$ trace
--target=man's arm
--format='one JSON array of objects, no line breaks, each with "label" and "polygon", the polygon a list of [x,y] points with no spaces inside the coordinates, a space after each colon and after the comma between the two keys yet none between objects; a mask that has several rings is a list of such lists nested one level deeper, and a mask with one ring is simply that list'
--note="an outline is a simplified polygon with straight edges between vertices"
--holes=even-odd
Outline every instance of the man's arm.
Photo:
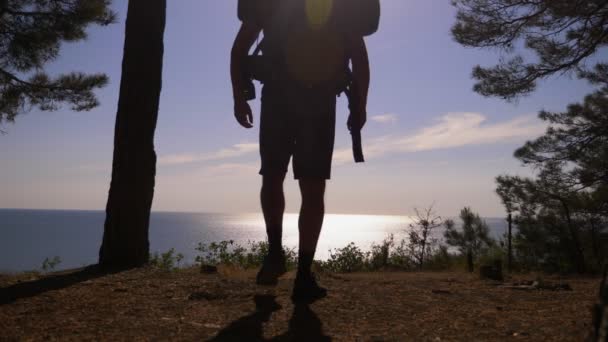
[{"label": "man's arm", "polygon": [[243,65],[250,49],[256,40],[261,30],[259,27],[248,23],[243,23],[235,39],[231,52],[231,59],[230,68],[233,92],[234,106],[234,114],[238,122],[244,127],[249,128],[253,127],[253,115],[250,107],[245,98],[244,94]]},{"label": "man's arm", "polygon": [[366,45],[363,37],[358,36],[354,37],[349,37],[350,55],[352,64],[353,90],[355,92],[354,98],[358,99],[358,103],[354,104],[355,112],[350,114],[356,116],[349,119],[352,125],[358,125],[360,130],[365,125],[367,113],[366,113],[368,93],[370,81],[370,73],[369,60]]}]

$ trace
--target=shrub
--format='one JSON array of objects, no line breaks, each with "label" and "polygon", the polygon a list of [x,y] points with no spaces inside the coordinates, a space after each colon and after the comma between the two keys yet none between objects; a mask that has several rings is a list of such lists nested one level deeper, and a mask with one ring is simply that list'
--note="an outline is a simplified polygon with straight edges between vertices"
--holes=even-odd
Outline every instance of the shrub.
[{"label": "shrub", "polygon": [[394,249],[390,252],[389,259],[389,265],[393,267],[405,270],[414,269],[416,265],[415,261],[411,258],[410,249],[407,242],[402,239],[398,245],[393,245]]},{"label": "shrub", "polygon": [[448,247],[444,245],[440,245],[439,248],[433,251],[425,265],[426,268],[430,270],[443,270],[451,268],[453,264],[455,257],[448,252]]},{"label": "shrub", "polygon": [[322,269],[334,272],[346,273],[366,270],[370,253],[364,253],[353,241],[346,246],[342,248],[334,249],[334,251],[330,251],[330,256],[328,260],[321,263]]},{"label": "shrub", "polygon": [[[228,265],[240,267],[245,269],[256,268],[261,266],[265,257],[268,252],[268,244],[266,241],[260,242],[255,242],[249,241],[247,248],[237,244],[232,240],[227,241],[213,242],[209,244],[199,243],[196,249],[200,254],[195,257],[195,262],[200,265],[210,265],[214,266],[221,265]],[[297,261],[297,255],[294,249],[284,247],[286,259],[287,268],[291,269],[295,268]]]},{"label": "shrub", "polygon": [[[407,241],[402,239],[396,244],[394,235],[391,234],[380,243],[372,245],[369,251],[364,251],[353,242],[342,248],[337,248],[329,251],[329,258],[323,261],[319,260],[314,260],[314,268],[321,271],[344,273],[367,271],[376,271],[384,269],[414,270],[419,269],[418,260],[413,257]],[[231,240],[206,244],[200,242],[196,248],[198,254],[194,261],[199,265],[207,265],[211,266],[228,265],[248,269],[260,267],[268,251],[268,242],[248,242],[246,248]],[[431,249],[432,254],[426,256],[425,269],[439,270],[450,268],[455,257],[449,254],[446,246],[439,247]],[[297,266],[297,254],[295,249],[284,247],[287,267],[290,271]]]},{"label": "shrub", "polygon": [[172,271],[178,269],[180,266],[180,264],[184,257],[183,254],[179,253],[175,254],[175,250],[176,249],[172,248],[166,252],[162,253],[155,252],[150,259],[149,263],[152,267],[157,268],[164,271]]},{"label": "shrub", "polygon": [[53,271],[56,267],[58,265],[61,263],[61,259],[59,256],[55,256],[49,260],[48,256],[43,262],[41,267],[44,272],[48,272]]},{"label": "shrub", "polygon": [[390,265],[390,252],[394,245],[394,235],[390,234],[380,245],[373,244],[370,252],[369,253],[369,263],[368,267],[372,270],[376,270],[384,268]]},{"label": "shrub", "polygon": [[[395,243],[394,236],[390,235],[380,244],[373,244],[369,252],[364,252],[352,242],[345,247],[335,249],[330,252],[330,258],[326,261],[321,261],[320,264],[323,269],[331,272],[346,273],[365,271],[376,271],[384,269],[390,269],[411,270],[420,269],[419,260],[414,256],[412,256],[410,246],[405,240],[401,240],[398,245]],[[435,270],[446,269],[451,266],[453,256],[448,253],[447,247],[443,246],[425,257],[426,261],[424,265],[424,269],[431,269]]]}]

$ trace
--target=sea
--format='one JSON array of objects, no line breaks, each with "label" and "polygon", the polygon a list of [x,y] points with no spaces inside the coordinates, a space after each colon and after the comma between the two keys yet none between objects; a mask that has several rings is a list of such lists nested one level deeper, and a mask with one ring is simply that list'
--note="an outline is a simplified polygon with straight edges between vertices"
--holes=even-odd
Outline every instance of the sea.
[{"label": "sea", "polygon": [[[79,267],[96,263],[99,249],[102,240],[105,211],[53,210],[0,209],[0,273],[11,273],[41,269],[42,262],[47,258],[59,257],[61,261],[54,270],[59,270]],[[176,252],[184,255],[183,264],[193,264],[197,253],[196,248],[198,244],[232,240],[236,243],[246,246],[249,241],[264,241],[266,237],[263,216],[259,213],[227,214],[213,213],[153,212],[150,219],[150,252],[165,252],[173,248]],[[316,258],[321,260],[328,259],[332,250],[343,247],[352,242],[364,250],[369,250],[373,244],[379,244],[392,233],[396,240],[406,239],[411,218],[403,216],[327,214],[324,223],[317,250]],[[285,214],[283,240],[286,246],[296,248],[298,243],[297,214]],[[506,229],[506,221],[501,218],[485,218],[495,237],[502,236]],[[440,238],[442,228],[437,228],[435,235]]]}]

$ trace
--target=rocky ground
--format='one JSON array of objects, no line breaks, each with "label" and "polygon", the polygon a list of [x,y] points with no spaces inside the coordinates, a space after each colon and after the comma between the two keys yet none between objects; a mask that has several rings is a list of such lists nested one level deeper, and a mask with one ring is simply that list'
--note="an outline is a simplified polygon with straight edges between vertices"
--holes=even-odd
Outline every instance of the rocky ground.
[{"label": "rocky ground", "polygon": [[[147,268],[101,276],[87,272],[63,273],[40,279],[35,275],[0,276],[0,340],[207,340],[230,341],[286,340],[321,341],[464,341],[523,340],[582,341],[589,331],[591,323],[591,308],[597,298],[599,279],[575,278],[561,279],[569,284],[573,291],[558,291],[505,287],[462,272],[413,273],[387,272],[348,274],[323,274],[320,282],[330,290],[328,297],[311,305],[293,305],[289,298],[294,274],[284,276],[276,288],[259,287],[254,284],[254,272],[221,269],[217,274],[201,274],[196,268],[167,272]],[[522,275],[510,282],[535,278]],[[553,283],[560,282],[558,278],[544,278]]]}]

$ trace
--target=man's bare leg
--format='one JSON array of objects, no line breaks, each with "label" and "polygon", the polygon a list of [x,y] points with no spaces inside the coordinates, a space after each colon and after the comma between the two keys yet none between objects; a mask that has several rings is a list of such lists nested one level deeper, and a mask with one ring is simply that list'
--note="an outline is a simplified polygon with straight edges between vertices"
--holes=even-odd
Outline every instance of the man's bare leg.
[{"label": "man's bare leg", "polygon": [[311,302],[326,296],[326,290],[318,285],[311,272],[311,268],[323,222],[325,209],[324,204],[325,180],[299,180],[300,188],[302,196],[302,204],[299,219],[299,238],[298,269],[291,299],[295,302]]},{"label": "man's bare leg", "polygon": [[285,202],[283,186],[285,175],[274,175],[272,176],[263,176],[263,182],[261,192],[261,203],[265,221],[270,251],[275,252],[280,251],[282,247],[282,226],[285,207]]},{"label": "man's bare leg", "polygon": [[324,204],[325,180],[300,180],[299,182],[302,199],[302,203],[299,218],[299,258],[298,273],[310,273],[312,263],[316,249],[323,222],[325,210]]},{"label": "man's bare leg", "polygon": [[279,277],[286,272],[285,260],[282,248],[282,225],[285,206],[285,201],[283,189],[283,184],[285,175],[277,175],[269,176],[267,175],[263,177],[263,182],[260,196],[262,208],[264,216],[269,246],[269,253],[265,258],[264,263],[257,276],[256,282],[261,285],[275,285]]}]

